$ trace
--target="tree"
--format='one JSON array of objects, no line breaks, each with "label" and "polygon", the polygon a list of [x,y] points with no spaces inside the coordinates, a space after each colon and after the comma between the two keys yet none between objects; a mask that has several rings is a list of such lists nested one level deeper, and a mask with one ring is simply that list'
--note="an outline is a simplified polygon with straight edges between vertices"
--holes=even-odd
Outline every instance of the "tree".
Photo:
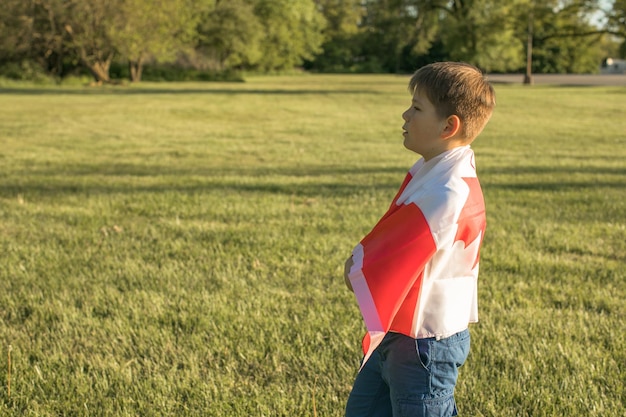
[{"label": "tree", "polygon": [[256,65],[257,68],[263,71],[284,70],[302,64],[305,59],[312,60],[321,50],[321,46],[324,40],[322,32],[325,25],[325,19],[312,0],[255,0],[254,12],[262,26],[262,37],[260,41],[261,56]]},{"label": "tree", "polygon": [[316,54],[321,53],[321,45],[324,39],[322,33],[325,23],[324,17],[317,8],[313,0],[217,0],[213,8],[203,15],[198,28],[198,38],[197,49],[208,58],[213,69],[220,70],[235,68],[269,71],[288,69],[300,64],[307,59],[312,60]]},{"label": "tree", "polygon": [[619,50],[619,54],[621,58],[626,58],[626,0],[614,0],[613,7],[607,14],[607,26],[610,33],[622,39],[622,43]]},{"label": "tree", "polygon": [[[363,21],[363,27],[364,37],[362,54],[366,60],[370,60],[372,69],[377,69],[389,72],[400,72],[408,69],[402,67],[401,63],[405,54],[416,56],[427,54],[437,36],[439,29],[439,13],[438,8],[443,1],[413,0],[369,0],[365,2],[366,12]],[[410,57],[407,61],[411,61]]]},{"label": "tree", "polygon": [[175,60],[179,51],[191,47],[198,21],[199,11],[203,5],[199,0],[122,0],[120,7],[120,16],[110,29],[109,34],[116,51],[122,56],[128,58],[131,81],[140,81],[144,64],[149,59],[164,62]]},{"label": "tree", "polygon": [[110,82],[109,70],[112,60],[116,53],[116,46],[110,31],[117,22],[123,19],[122,8],[122,0],[109,0],[105,1],[91,0],[47,0],[61,2],[64,10],[60,22],[67,36],[67,45],[76,51],[81,63],[91,72],[97,82]]},{"label": "tree", "polygon": [[36,67],[55,76],[63,75],[65,60],[73,54],[64,41],[65,34],[61,23],[64,11],[62,2],[58,0],[5,0],[0,11],[0,33],[4,34],[0,38],[0,63],[20,64],[24,67]]},{"label": "tree", "polygon": [[254,6],[250,1],[242,0],[232,0],[230,1],[219,1],[214,7],[203,16],[198,26],[198,42],[197,47],[210,61],[210,67],[215,70],[222,71],[229,68],[243,67],[250,68],[257,64],[262,57],[261,44],[262,33],[263,27],[254,12]]},{"label": "tree", "polygon": [[347,71],[353,68],[355,64],[355,58],[359,53],[360,44],[361,24],[365,10],[360,0],[315,0],[316,5],[326,19],[326,25],[323,31],[324,41],[321,47],[322,51],[313,61],[309,61],[306,65],[310,68],[326,71]]},{"label": "tree", "polygon": [[626,0],[614,0],[612,9],[608,15],[608,19],[609,27],[614,33],[623,37],[626,37]]},{"label": "tree", "polygon": [[113,22],[118,18],[119,0],[100,1],[92,0],[35,0],[25,1],[7,0],[6,7],[2,8],[8,15],[0,14],[0,18],[3,24],[8,26],[4,45],[12,43],[11,52],[4,55],[11,60],[27,59],[39,65],[47,71],[56,75],[62,75],[64,65],[67,57],[86,66],[98,81],[109,81],[108,71],[115,49],[108,32]]},{"label": "tree", "polygon": [[32,32],[33,21],[32,16],[28,13],[30,10],[30,3],[19,0],[6,0],[0,10],[0,31],[3,35],[0,38],[0,60],[5,62],[20,59],[28,54],[32,41]]},{"label": "tree", "polygon": [[[547,0],[541,1],[527,0],[518,7],[516,30],[518,38],[523,44],[527,44],[531,32],[532,57],[530,55],[528,65],[532,72],[551,73],[593,72],[597,71],[600,59],[598,55],[600,50],[597,46],[602,36],[607,30],[591,25],[588,17],[599,10],[599,4],[597,0]],[[531,74],[528,70],[527,77]]]},{"label": "tree", "polygon": [[523,49],[516,38],[511,15],[520,1],[512,1],[504,2],[497,0],[468,0],[449,2],[439,8],[444,11],[441,27],[446,29],[441,31],[440,36],[449,53],[449,58],[453,60],[469,62],[487,71],[503,72],[518,69],[523,55]]}]

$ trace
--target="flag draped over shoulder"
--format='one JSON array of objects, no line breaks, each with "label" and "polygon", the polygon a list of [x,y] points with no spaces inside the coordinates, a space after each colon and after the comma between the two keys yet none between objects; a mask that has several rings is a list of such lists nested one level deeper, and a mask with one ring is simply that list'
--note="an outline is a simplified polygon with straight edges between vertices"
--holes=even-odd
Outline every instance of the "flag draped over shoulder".
[{"label": "flag draped over shoulder", "polygon": [[421,159],[411,168],[387,212],[355,248],[352,253],[354,264],[348,274],[368,332],[363,340],[364,364],[388,331],[394,331],[414,338],[423,337],[443,338],[465,329],[469,323],[477,321],[477,285],[479,250],[486,226],[484,200],[476,174],[473,151],[467,146],[448,151],[428,161]]}]

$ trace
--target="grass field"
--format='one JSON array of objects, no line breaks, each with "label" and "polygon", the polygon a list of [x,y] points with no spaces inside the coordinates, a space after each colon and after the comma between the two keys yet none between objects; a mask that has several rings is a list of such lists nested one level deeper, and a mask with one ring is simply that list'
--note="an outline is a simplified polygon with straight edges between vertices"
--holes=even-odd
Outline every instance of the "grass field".
[{"label": "grass field", "polygon": [[[352,248],[384,211],[416,156],[402,148],[401,114],[409,103],[405,76],[284,76],[251,79],[241,84],[153,84],[108,88],[54,87],[15,87],[0,89],[0,416],[340,416],[359,363],[363,326],[353,295],[343,286],[342,265]],[[472,353],[462,370],[456,396],[462,416],[535,417],[625,415],[626,398],[626,89],[615,87],[569,87],[497,85],[498,109],[474,147],[488,211],[488,226],[482,254],[479,293],[480,322],[472,327]]]}]

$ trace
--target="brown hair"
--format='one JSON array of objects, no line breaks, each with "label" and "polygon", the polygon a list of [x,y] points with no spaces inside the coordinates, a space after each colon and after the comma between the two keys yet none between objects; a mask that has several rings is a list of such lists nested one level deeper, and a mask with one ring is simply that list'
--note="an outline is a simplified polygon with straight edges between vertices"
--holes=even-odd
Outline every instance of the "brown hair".
[{"label": "brown hair", "polygon": [[462,120],[462,137],[470,141],[477,137],[489,120],[495,106],[495,92],[493,88],[479,69],[469,64],[456,62],[438,62],[421,67],[412,76],[409,83],[409,90],[413,94],[418,90],[427,96],[441,118],[446,118],[452,115],[456,115]]}]

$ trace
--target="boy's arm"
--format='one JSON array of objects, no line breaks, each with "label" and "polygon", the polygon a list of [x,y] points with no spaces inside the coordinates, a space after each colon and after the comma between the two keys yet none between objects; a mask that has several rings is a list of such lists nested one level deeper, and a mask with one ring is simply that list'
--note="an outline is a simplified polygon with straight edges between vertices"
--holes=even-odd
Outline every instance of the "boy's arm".
[{"label": "boy's arm", "polygon": [[351,267],[354,265],[354,261],[352,256],[350,256],[346,261],[344,267],[344,281],[346,285],[350,291],[354,292],[351,283],[349,279],[349,275]]}]

